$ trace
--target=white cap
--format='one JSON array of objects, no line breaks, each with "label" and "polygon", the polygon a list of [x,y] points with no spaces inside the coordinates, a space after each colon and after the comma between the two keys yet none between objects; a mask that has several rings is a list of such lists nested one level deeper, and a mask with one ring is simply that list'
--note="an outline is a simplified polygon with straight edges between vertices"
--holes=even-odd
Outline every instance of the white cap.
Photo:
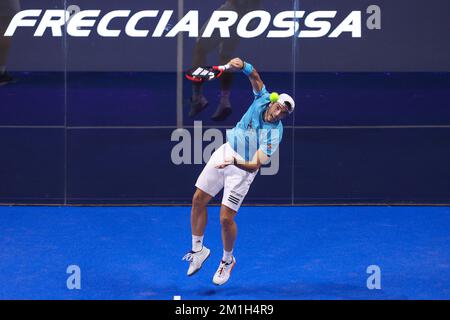
[{"label": "white cap", "polygon": [[277,101],[288,109],[290,115],[294,110],[295,108],[295,103],[291,96],[288,95],[288,94],[282,93],[284,94],[280,94]]}]

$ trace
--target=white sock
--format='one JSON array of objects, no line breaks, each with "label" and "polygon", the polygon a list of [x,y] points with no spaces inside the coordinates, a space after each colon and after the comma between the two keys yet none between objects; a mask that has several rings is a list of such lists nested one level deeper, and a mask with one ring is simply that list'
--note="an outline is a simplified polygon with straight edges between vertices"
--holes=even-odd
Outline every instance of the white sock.
[{"label": "white sock", "polygon": [[233,255],[233,250],[229,252],[228,252],[224,250],[223,252],[223,256],[222,260],[226,262],[226,263],[230,263],[232,261]]},{"label": "white sock", "polygon": [[203,246],[203,240],[204,236],[198,236],[192,235],[192,251],[197,252],[202,250]]}]

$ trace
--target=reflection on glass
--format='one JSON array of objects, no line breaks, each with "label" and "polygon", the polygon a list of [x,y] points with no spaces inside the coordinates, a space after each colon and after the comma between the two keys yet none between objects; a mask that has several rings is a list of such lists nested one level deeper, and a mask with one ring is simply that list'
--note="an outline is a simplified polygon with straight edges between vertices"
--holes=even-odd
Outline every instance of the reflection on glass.
[{"label": "reflection on glass", "polygon": [[[208,38],[199,37],[196,42],[193,55],[193,66],[202,66],[206,65],[207,59],[207,55],[214,51],[218,53],[219,57],[219,64],[223,65],[231,59],[232,59],[240,40],[236,32],[236,24],[230,28],[230,38],[221,38],[217,32],[212,34],[212,36]],[[231,113],[232,107],[230,101],[230,92],[232,85],[233,73],[225,73],[220,79],[220,101],[215,112],[211,118],[216,121],[224,121]],[[239,19],[250,11],[257,10],[260,6],[261,0],[228,0],[215,11],[234,11],[238,13]],[[189,116],[193,117],[205,109],[208,103],[207,99],[202,93],[202,83],[194,83],[192,86],[192,95],[190,101],[190,109]],[[209,22],[209,19],[203,26],[200,34],[203,34]]]},{"label": "reflection on glass", "polygon": [[11,20],[16,13],[20,11],[20,0],[1,0],[0,3],[0,86],[8,84],[14,81],[13,77],[8,74],[7,69],[8,58],[12,40],[10,37],[5,37],[4,34]]}]

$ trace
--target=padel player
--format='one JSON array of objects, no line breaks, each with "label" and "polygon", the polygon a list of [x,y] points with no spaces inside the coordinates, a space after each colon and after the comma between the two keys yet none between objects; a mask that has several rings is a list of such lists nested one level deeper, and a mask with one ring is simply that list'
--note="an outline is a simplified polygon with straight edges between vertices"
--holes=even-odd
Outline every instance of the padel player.
[{"label": "padel player", "polygon": [[220,285],[226,283],[236,262],[233,252],[234,245],[237,235],[237,226],[234,219],[261,165],[266,164],[277,149],[282,138],[283,130],[281,120],[294,111],[295,104],[292,98],[286,94],[281,94],[276,102],[270,102],[270,95],[266,89],[258,73],[251,64],[236,58],[228,62],[232,70],[241,70],[249,79],[253,88],[254,100],[242,118],[232,130],[227,130],[227,142],[214,152],[196,182],[196,190],[193,196],[191,214],[192,242],[192,250],[182,258],[190,263],[187,274],[192,275],[199,270],[204,262],[210,256],[210,250],[202,244],[207,221],[207,203],[223,189],[224,189],[220,214],[220,219],[222,230],[223,256],[218,269],[213,278],[213,283]]}]

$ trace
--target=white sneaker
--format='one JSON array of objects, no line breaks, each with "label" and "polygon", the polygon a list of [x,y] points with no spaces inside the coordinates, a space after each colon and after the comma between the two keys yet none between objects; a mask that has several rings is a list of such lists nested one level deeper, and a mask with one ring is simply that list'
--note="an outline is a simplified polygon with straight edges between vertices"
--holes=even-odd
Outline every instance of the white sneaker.
[{"label": "white sneaker", "polygon": [[189,269],[188,267],[187,275],[190,276],[197,272],[202,266],[205,260],[209,257],[210,253],[210,249],[206,248],[208,247],[203,246],[202,250],[201,250],[197,252],[192,251],[188,253],[184,256],[182,260],[186,260],[186,261],[190,262]]},{"label": "white sneaker", "polygon": [[231,274],[231,272],[236,263],[236,259],[233,257],[232,261],[230,263],[226,263],[226,262],[222,260],[217,271],[216,272],[213,278],[213,283],[217,285],[222,285],[226,283],[229,279]]}]

